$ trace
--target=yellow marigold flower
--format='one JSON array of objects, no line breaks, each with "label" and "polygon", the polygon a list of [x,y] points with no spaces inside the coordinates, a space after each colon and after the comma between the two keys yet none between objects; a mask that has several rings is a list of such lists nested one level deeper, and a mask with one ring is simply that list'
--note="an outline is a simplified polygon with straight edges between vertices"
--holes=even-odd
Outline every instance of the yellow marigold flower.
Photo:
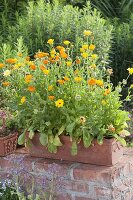
[{"label": "yellow marigold flower", "polygon": [[4,87],[5,85],[5,87],[10,85],[10,83],[8,82],[4,82],[2,83]]},{"label": "yellow marigold flower", "polygon": [[43,73],[46,75],[48,75],[50,71],[48,69],[44,69],[46,70],[43,70]]},{"label": "yellow marigold flower", "polygon": [[17,63],[19,64],[15,64],[12,69],[14,69],[14,70],[19,68],[25,65],[23,64],[25,63]]},{"label": "yellow marigold flower", "polygon": [[75,60],[76,64],[80,64],[81,62],[81,60],[80,59],[76,59],[76,62]]},{"label": "yellow marigold flower", "polygon": [[110,92],[110,89],[106,89],[104,93],[104,96],[108,96],[106,95],[110,94],[111,90]]},{"label": "yellow marigold flower", "polygon": [[75,77],[75,81],[77,82],[81,82],[82,81],[82,77]]},{"label": "yellow marigold flower", "polygon": [[25,81],[26,83],[30,83],[33,77],[33,76],[29,74],[25,76]]},{"label": "yellow marigold flower", "polygon": [[70,81],[70,78],[66,76],[64,78],[65,81]]},{"label": "yellow marigold flower", "polygon": [[94,69],[96,68],[96,64],[92,64],[90,67]]},{"label": "yellow marigold flower", "polygon": [[62,107],[63,107],[64,103],[65,102],[61,99],[58,99],[55,103],[56,107],[59,107],[57,108]]},{"label": "yellow marigold flower", "polygon": [[61,85],[63,85],[65,82],[65,80],[57,80],[57,82]]},{"label": "yellow marigold flower", "polygon": [[17,60],[16,58],[8,58],[10,59],[6,59],[6,62],[10,64],[14,64],[18,61]]},{"label": "yellow marigold flower", "polygon": [[3,68],[5,65],[2,63],[0,63],[0,68]]},{"label": "yellow marigold flower", "polygon": [[53,49],[50,51],[50,55],[51,54],[55,55],[56,53],[55,49]]},{"label": "yellow marigold flower", "polygon": [[115,130],[115,127],[111,124],[107,126],[109,131],[111,132],[115,132],[116,128]]},{"label": "yellow marigold flower", "polygon": [[85,45],[82,45],[82,49],[87,50],[88,49],[88,45],[87,44],[83,44]]},{"label": "yellow marigold flower", "polygon": [[54,100],[55,96],[48,96],[49,100]]},{"label": "yellow marigold flower", "polygon": [[26,97],[24,95],[21,99],[21,104],[25,103],[26,99]]},{"label": "yellow marigold flower", "polygon": [[52,91],[54,87],[52,86],[54,85],[49,85],[48,87],[48,91]]},{"label": "yellow marigold flower", "polygon": [[96,54],[92,54],[91,57],[93,59],[97,59],[98,57],[98,55]]},{"label": "yellow marigold flower", "polygon": [[132,85],[131,83],[130,88],[133,88],[133,84]]},{"label": "yellow marigold flower", "polygon": [[86,58],[88,57],[88,53],[85,52],[81,54],[83,58],[87,59]]},{"label": "yellow marigold flower", "polygon": [[85,30],[84,32],[84,36],[88,36],[92,35],[92,32],[88,30]]},{"label": "yellow marigold flower", "polygon": [[105,100],[103,100],[101,101],[102,105],[106,105],[107,103],[107,101]]},{"label": "yellow marigold flower", "polygon": [[67,61],[66,63],[67,67],[70,67],[72,65],[72,61]]},{"label": "yellow marigold flower", "polygon": [[82,54],[85,50],[86,49],[80,48],[80,51]]},{"label": "yellow marigold flower", "polygon": [[11,73],[11,71],[9,70],[5,70],[3,74],[5,76],[9,76]]},{"label": "yellow marigold flower", "polygon": [[30,69],[32,70],[36,70],[36,66],[34,65],[30,65]]},{"label": "yellow marigold flower", "polygon": [[29,86],[28,89],[28,91],[33,92],[37,91],[36,90],[34,86]]},{"label": "yellow marigold flower", "polygon": [[89,49],[93,51],[95,49],[95,45],[91,44],[89,47]]},{"label": "yellow marigold flower", "polygon": [[103,86],[103,81],[101,80],[96,80],[96,84],[99,86]]},{"label": "yellow marigold flower", "polygon": [[70,43],[70,41],[66,40],[63,42],[65,45],[69,45]]},{"label": "yellow marigold flower", "polygon": [[46,42],[51,45],[54,43],[54,39],[50,39]]},{"label": "yellow marigold flower", "polygon": [[16,54],[20,57],[22,57],[23,54],[21,53]]},{"label": "yellow marigold flower", "polygon": [[126,70],[128,70],[130,75],[132,75],[133,73],[133,68],[129,68]]},{"label": "yellow marigold flower", "polygon": [[90,79],[87,81],[88,84],[92,86],[96,85],[96,79],[92,79],[94,78]]}]

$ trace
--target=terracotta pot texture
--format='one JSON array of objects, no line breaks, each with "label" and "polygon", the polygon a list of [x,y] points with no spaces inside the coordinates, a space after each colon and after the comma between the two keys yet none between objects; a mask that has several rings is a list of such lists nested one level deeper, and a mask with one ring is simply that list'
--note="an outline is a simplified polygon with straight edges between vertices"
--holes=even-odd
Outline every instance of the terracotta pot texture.
[{"label": "terracotta pot texture", "polygon": [[74,156],[72,155],[71,154],[71,146],[70,137],[66,136],[61,136],[61,138],[60,138],[63,145],[64,146],[59,147],[57,152],[56,154],[48,152],[47,148],[39,143],[39,135],[37,132],[34,137],[31,141],[32,144],[29,150],[30,151],[30,155],[34,157],[40,157],[54,159],[70,161],[84,163],[99,165],[111,166],[119,162],[121,159],[123,155],[123,148],[119,142],[112,138],[113,139],[104,139],[103,144],[101,145],[98,144],[96,140],[95,139],[91,147],[87,148],[86,149],[83,145],[83,141],[78,144],[78,154]]},{"label": "terracotta pot texture", "polygon": [[15,152],[17,144],[18,137],[18,133],[14,133],[7,136],[3,137],[0,137],[0,156],[5,156]]}]

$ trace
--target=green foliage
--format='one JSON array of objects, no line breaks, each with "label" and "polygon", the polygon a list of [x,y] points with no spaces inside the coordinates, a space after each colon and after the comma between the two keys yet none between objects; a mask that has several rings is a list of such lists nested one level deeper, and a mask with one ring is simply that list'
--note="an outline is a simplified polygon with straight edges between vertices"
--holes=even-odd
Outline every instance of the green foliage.
[{"label": "green foliage", "polygon": [[72,42],[77,43],[75,50],[76,52],[83,38],[83,30],[87,29],[91,30],[94,34],[94,38],[95,44],[97,48],[98,53],[102,60],[102,62],[106,62],[108,59],[108,54],[110,47],[111,42],[111,38],[112,26],[108,25],[105,20],[101,18],[100,13],[95,10],[93,12],[89,3],[87,5],[82,11],[77,8],[73,8],[72,6],[68,5],[64,7],[57,2],[59,1],[55,1],[53,5],[43,0],[39,0],[35,6],[33,2],[28,3],[30,4],[26,9],[26,15],[22,17],[18,17],[17,21],[15,26],[9,26],[9,34],[5,41],[7,40],[10,45],[14,44],[20,36],[22,36],[25,44],[28,48],[31,55],[39,49],[43,50],[45,44],[49,38],[54,38],[56,44],[60,44],[64,39],[68,39]]}]

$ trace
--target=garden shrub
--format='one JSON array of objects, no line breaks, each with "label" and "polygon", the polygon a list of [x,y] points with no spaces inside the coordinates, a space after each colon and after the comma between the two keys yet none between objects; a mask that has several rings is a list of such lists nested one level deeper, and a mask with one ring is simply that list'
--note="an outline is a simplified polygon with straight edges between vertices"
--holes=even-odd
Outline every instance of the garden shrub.
[{"label": "garden shrub", "polygon": [[39,49],[44,50],[44,45],[49,38],[55,38],[55,45],[60,44],[64,39],[68,39],[72,42],[77,44],[75,51],[77,50],[83,38],[83,30],[88,29],[94,33],[94,40],[97,47],[97,52],[101,58],[102,62],[106,62],[108,59],[108,54],[110,47],[111,42],[111,38],[112,26],[107,24],[105,20],[101,16],[99,12],[95,10],[93,12],[89,2],[85,8],[79,10],[77,7],[73,7],[69,5],[66,6],[60,5],[58,1],[55,1],[54,4],[46,3],[47,1],[39,0],[36,5],[32,1],[27,8],[27,14],[22,17],[18,17],[18,20],[16,26],[11,26],[9,29],[9,35],[7,39],[10,44],[14,44],[19,37],[22,36],[24,40],[24,44],[26,44],[31,54]]}]

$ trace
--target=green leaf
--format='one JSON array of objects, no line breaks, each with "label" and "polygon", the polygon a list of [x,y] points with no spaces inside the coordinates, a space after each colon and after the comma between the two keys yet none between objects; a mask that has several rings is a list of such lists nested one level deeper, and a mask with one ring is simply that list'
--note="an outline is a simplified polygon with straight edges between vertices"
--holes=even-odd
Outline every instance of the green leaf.
[{"label": "green leaf", "polygon": [[48,144],[48,151],[51,153],[57,153],[57,146],[56,146],[53,144]]},{"label": "green leaf", "polygon": [[59,129],[58,134],[59,135],[60,135],[64,132],[65,128],[65,126],[63,124],[62,127]]},{"label": "green leaf", "polygon": [[125,147],[127,144],[125,139],[121,137],[116,134],[114,134],[114,137]]},{"label": "green leaf", "polygon": [[40,139],[39,137],[40,143],[44,146],[46,146],[48,142],[48,138],[46,134],[41,134],[40,132]]},{"label": "green leaf", "polygon": [[101,134],[99,134],[97,138],[97,141],[99,145],[102,145],[103,143],[103,135]]},{"label": "green leaf", "polygon": [[83,133],[83,141],[85,148],[88,148],[90,146],[93,139],[93,138],[88,131],[84,132]]},{"label": "green leaf", "polygon": [[24,144],[26,136],[25,138],[26,129],[19,137],[18,140],[18,144],[20,145]]},{"label": "green leaf", "polygon": [[51,124],[51,122],[49,121],[45,123],[47,125],[45,126],[50,126]]},{"label": "green leaf", "polygon": [[59,135],[56,135],[53,141],[53,144],[56,146],[62,146],[62,144],[59,137],[57,136]]},{"label": "green leaf", "polygon": [[66,131],[69,133],[72,133],[75,126],[75,122],[74,122],[70,124],[66,127]]},{"label": "green leaf", "polygon": [[72,143],[71,150],[71,154],[73,155],[77,155],[77,144],[74,140]]},{"label": "green leaf", "polygon": [[29,133],[29,139],[33,139],[33,138],[35,134],[33,130],[30,130]]}]

